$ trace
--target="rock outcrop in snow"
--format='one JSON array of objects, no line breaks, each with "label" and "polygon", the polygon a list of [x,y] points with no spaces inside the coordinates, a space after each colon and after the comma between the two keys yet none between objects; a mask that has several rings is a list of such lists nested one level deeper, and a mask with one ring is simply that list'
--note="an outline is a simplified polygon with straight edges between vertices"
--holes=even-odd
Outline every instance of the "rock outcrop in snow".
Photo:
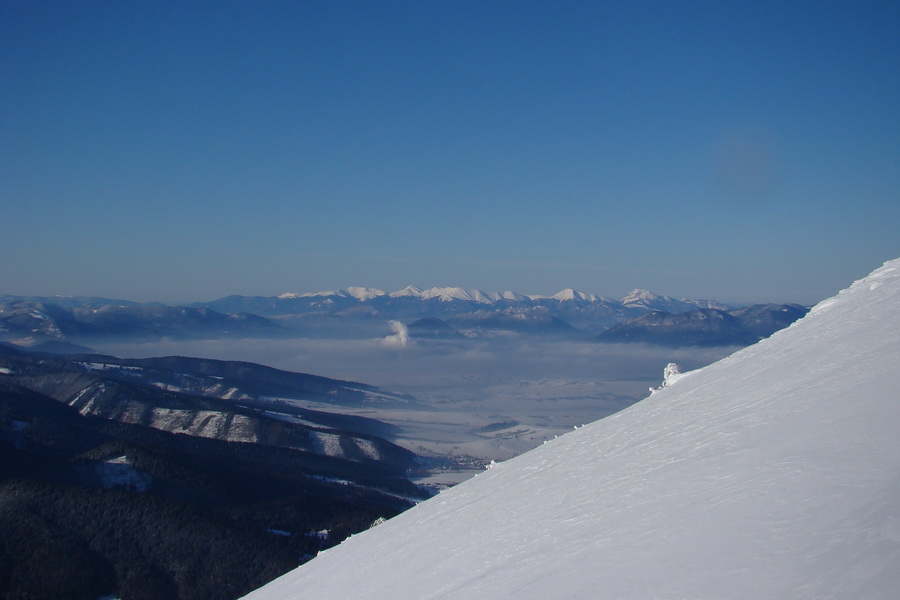
[{"label": "rock outcrop in snow", "polygon": [[704,369],[615,415],[576,430],[494,468],[338,546],[250,595],[253,600],[302,597],[371,599],[506,598],[784,598],[894,598],[900,586],[900,410],[895,379],[900,357],[900,260],[894,260],[816,308],[804,319],[764,340]]}]

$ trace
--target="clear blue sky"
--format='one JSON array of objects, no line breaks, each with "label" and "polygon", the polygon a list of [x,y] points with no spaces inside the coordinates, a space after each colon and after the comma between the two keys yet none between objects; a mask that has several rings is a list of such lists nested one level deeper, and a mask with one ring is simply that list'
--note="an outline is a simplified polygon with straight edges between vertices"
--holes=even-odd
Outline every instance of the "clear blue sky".
[{"label": "clear blue sky", "polygon": [[670,295],[737,301],[818,301],[900,253],[900,2],[430,2],[315,2],[1,1],[0,22],[0,293],[97,295],[169,302],[209,300],[232,293],[269,295],[362,285],[386,289],[446,285],[549,294],[566,287],[619,297],[635,286]]}]

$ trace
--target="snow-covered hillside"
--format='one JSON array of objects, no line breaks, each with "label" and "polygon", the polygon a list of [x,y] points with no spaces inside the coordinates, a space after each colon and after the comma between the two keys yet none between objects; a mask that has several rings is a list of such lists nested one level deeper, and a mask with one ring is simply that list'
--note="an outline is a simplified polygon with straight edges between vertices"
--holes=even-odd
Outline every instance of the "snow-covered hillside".
[{"label": "snow-covered hillside", "polygon": [[820,303],[808,316],[775,335],[686,377],[626,410],[572,432],[494,468],[338,546],[248,596],[253,599],[322,598],[384,599],[493,598],[767,598],[895,598],[900,586],[900,394],[896,377],[900,361],[900,259],[890,262],[832,299]]}]

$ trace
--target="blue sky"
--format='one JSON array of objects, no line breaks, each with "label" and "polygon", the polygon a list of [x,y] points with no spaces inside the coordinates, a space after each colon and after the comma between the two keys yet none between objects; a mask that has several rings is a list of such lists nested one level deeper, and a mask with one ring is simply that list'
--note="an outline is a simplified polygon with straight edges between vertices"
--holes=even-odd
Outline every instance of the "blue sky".
[{"label": "blue sky", "polygon": [[0,243],[0,293],[97,295],[169,302],[209,300],[229,294],[269,295],[363,285],[386,290],[443,285],[550,294],[567,287],[618,297],[637,286],[668,295],[739,301],[817,302],[900,252],[900,2],[162,2],[0,2],[0,8]]}]

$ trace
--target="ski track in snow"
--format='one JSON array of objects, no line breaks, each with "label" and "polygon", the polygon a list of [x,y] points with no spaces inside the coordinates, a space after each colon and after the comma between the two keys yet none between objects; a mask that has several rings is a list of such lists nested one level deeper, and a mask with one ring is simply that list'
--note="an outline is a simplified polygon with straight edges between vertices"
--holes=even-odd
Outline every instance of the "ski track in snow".
[{"label": "ski track in snow", "polygon": [[900,420],[896,373],[900,360],[900,258],[816,307],[808,316],[770,338],[700,370],[619,413],[576,430],[495,467],[338,546],[248,596],[254,600],[305,597],[371,599],[522,598],[736,598],[895,598],[900,586]]}]

